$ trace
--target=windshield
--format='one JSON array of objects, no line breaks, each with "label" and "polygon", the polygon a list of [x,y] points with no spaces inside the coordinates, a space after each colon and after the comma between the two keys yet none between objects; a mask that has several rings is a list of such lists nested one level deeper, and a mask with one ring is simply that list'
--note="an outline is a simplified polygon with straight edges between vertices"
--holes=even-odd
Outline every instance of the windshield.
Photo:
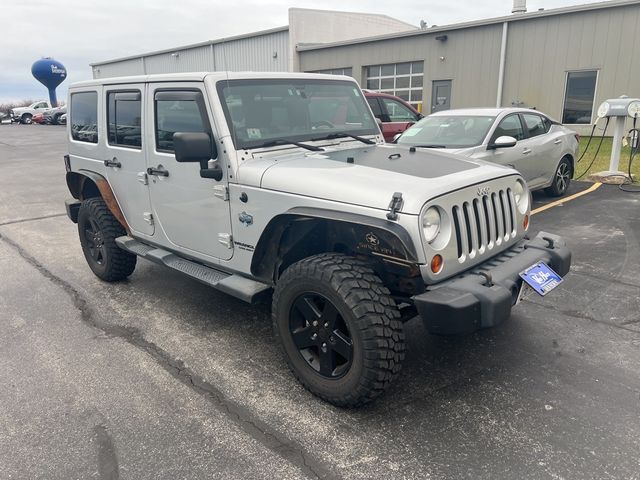
[{"label": "windshield", "polygon": [[255,148],[267,145],[278,139],[282,145],[288,141],[301,142],[336,137],[336,133],[356,135],[374,135],[379,133],[379,129],[359,89],[354,83],[347,81],[308,79],[246,79],[242,80],[219,81],[217,85],[228,125],[237,148]]},{"label": "windshield", "polygon": [[480,145],[483,141],[496,118],[495,116],[432,115],[426,117],[404,132],[396,143],[401,144],[419,146],[433,146],[437,148],[465,148]]}]

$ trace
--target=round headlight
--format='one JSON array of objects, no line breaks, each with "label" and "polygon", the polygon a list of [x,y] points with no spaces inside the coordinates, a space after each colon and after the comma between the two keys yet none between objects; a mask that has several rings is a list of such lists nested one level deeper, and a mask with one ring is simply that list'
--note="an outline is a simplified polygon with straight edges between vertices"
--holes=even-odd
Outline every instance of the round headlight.
[{"label": "round headlight", "polygon": [[529,207],[529,196],[527,188],[522,180],[517,180],[513,191],[516,204],[520,213],[525,214]]},{"label": "round headlight", "polygon": [[429,243],[433,241],[437,236],[440,231],[441,221],[441,216],[438,208],[434,207],[429,207],[426,211],[423,216],[422,221],[422,225],[425,241]]}]

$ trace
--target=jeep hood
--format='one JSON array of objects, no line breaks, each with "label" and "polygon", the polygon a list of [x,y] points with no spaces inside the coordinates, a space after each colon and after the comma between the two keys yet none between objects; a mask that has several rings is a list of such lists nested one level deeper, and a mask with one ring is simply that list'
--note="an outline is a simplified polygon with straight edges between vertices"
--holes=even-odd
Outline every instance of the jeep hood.
[{"label": "jeep hood", "polygon": [[333,150],[328,149],[324,152],[301,154],[297,148],[294,154],[284,154],[281,150],[277,156],[272,152],[244,163],[239,170],[240,182],[272,190],[333,201],[387,210],[394,192],[402,192],[404,203],[401,213],[418,214],[425,203],[430,199],[473,184],[480,184],[499,177],[516,174],[512,169],[450,153],[419,150],[411,151],[409,147],[393,145],[373,145],[367,147]]}]

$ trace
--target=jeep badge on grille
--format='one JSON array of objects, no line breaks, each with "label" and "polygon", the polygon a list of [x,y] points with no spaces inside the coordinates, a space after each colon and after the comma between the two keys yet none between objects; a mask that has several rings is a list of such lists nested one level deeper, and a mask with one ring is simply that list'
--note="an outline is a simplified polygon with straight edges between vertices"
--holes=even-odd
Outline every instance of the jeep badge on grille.
[{"label": "jeep badge on grille", "polygon": [[484,186],[486,187],[478,187],[477,191],[477,195],[480,196],[488,195],[490,191],[490,187],[488,186]]}]

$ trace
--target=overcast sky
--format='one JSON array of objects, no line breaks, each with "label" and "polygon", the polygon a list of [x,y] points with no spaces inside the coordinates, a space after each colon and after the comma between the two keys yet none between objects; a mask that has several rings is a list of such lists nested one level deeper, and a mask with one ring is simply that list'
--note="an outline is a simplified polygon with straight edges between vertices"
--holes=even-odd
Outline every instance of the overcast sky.
[{"label": "overcast sky", "polygon": [[[44,56],[50,56],[64,64],[68,72],[68,79],[58,88],[58,99],[66,97],[66,86],[71,82],[92,78],[89,63],[228,36],[287,25],[288,7],[317,8],[319,3],[309,0],[272,0],[268,2],[256,0],[42,0],[5,0],[0,7],[2,26],[0,30],[0,102],[30,98],[39,99],[47,97],[46,89],[31,76],[30,68],[33,62]],[[320,8],[385,14],[415,25],[423,19],[430,25],[441,25],[510,14],[513,0],[376,0],[324,0]],[[594,2],[590,0],[528,0],[528,10],[547,9]]]}]

